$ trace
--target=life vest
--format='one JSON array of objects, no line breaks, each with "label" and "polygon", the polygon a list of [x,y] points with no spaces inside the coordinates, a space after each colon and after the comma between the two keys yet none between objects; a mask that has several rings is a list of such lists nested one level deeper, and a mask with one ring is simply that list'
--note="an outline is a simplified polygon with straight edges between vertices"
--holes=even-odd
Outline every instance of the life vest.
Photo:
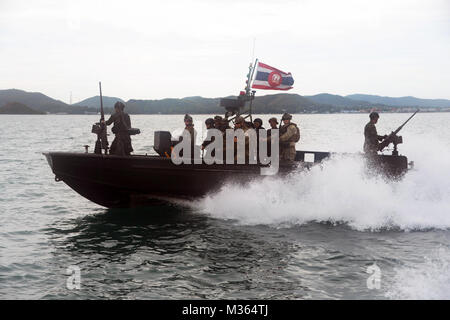
[{"label": "life vest", "polygon": [[295,127],[296,131],[296,132],[291,138],[290,136],[289,142],[298,142],[300,139],[300,131],[298,127],[295,123],[291,123],[285,127],[281,129],[280,130],[280,135],[281,135],[287,132],[288,127],[291,126],[291,125]]},{"label": "life vest", "polygon": [[298,142],[300,139],[300,130],[296,124],[293,123],[289,124],[295,126],[296,132],[296,133],[292,138],[293,142]]}]

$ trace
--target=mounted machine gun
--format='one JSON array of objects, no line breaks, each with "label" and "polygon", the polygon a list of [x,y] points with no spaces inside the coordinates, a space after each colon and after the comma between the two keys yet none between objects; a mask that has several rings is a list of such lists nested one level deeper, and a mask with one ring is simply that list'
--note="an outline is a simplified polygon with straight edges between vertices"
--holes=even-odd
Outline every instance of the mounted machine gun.
[{"label": "mounted machine gun", "polygon": [[104,116],[104,112],[102,99],[102,95],[101,82],[99,82],[100,96],[100,104],[101,106],[100,111],[101,115],[100,122],[95,123],[92,127],[92,128],[91,132],[97,134],[97,140],[95,146],[94,153],[97,154],[102,154],[102,150],[105,150],[105,154],[108,154],[109,142],[108,144],[107,133],[107,127],[105,123],[104,122],[105,117]]},{"label": "mounted machine gun", "polygon": [[409,117],[403,124],[394,131],[389,134],[379,145],[379,151],[381,151],[385,148],[391,143],[393,143],[394,147],[394,149],[391,155],[398,156],[398,154],[397,145],[403,143],[402,135],[401,137],[397,135],[399,132],[406,124],[408,122],[414,117],[417,112],[419,112],[419,108],[418,110],[414,112],[414,114]]}]

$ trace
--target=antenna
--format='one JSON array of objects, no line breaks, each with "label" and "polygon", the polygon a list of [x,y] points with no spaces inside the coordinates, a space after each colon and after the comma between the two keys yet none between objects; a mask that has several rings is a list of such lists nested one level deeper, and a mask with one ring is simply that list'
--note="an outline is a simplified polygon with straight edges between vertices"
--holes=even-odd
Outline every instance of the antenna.
[{"label": "antenna", "polygon": [[70,105],[72,105],[72,91],[70,91]]},{"label": "antenna", "polygon": [[255,49],[256,37],[253,38],[253,43],[252,56],[251,61],[254,61]]}]

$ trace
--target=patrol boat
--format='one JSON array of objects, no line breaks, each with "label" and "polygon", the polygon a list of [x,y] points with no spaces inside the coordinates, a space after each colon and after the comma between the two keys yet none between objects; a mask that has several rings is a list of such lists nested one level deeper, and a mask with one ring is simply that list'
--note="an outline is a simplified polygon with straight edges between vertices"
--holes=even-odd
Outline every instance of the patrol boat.
[{"label": "patrol boat", "polygon": [[[203,162],[199,164],[184,164],[176,165],[169,157],[172,145],[170,133],[163,131],[155,132],[154,148],[158,155],[142,155],[120,156],[107,154],[106,127],[101,121],[93,126],[92,131],[98,135],[94,153],[88,153],[87,148],[85,153],[63,152],[54,152],[44,153],[57,181],[62,181],[82,196],[99,205],[110,208],[119,207],[129,207],[173,199],[192,199],[200,197],[217,190],[227,183],[244,183],[261,178],[261,169],[268,165],[254,164],[215,164],[209,165]],[[378,155],[372,161],[380,171],[390,178],[399,179],[409,168],[407,157],[398,154],[397,145],[403,142],[402,138],[397,135],[400,130],[413,116],[383,141],[384,146],[394,144],[394,150],[391,155]],[[297,150],[294,163],[286,164],[280,163],[277,175],[282,175],[320,163],[331,156],[332,152],[324,152]],[[251,106],[255,93],[253,91],[239,96],[235,99],[221,99],[220,104],[225,108],[227,117],[232,121],[238,116],[252,117]],[[137,133],[138,129],[131,129],[130,134]],[[101,119],[104,119],[103,109],[101,106]]]}]

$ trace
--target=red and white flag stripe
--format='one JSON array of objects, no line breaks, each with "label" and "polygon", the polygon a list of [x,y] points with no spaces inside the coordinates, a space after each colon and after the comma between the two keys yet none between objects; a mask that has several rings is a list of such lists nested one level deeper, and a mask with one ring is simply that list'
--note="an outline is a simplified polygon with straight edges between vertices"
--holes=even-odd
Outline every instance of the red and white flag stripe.
[{"label": "red and white flag stripe", "polygon": [[293,78],[291,73],[287,73],[275,68],[260,62],[259,61],[256,70],[256,75],[254,81],[253,79],[252,88],[270,90],[287,90],[291,89],[294,82]]}]

